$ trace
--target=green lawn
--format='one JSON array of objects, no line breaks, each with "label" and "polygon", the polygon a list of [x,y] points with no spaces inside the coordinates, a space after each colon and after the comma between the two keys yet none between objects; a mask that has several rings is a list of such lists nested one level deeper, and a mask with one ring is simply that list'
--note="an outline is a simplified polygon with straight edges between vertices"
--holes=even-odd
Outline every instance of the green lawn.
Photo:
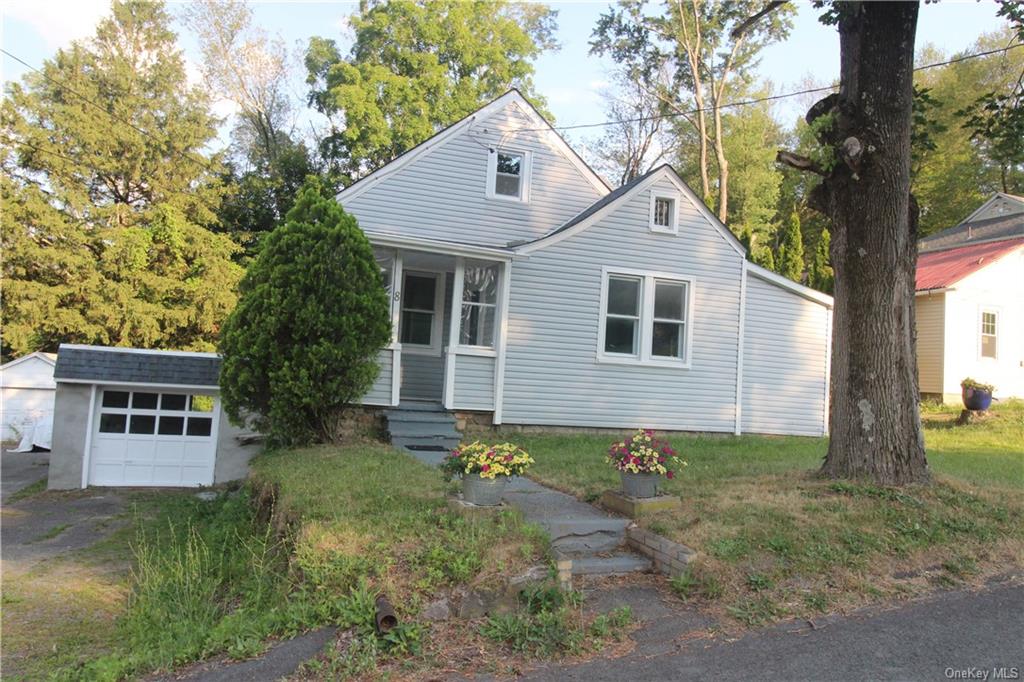
[{"label": "green lawn", "polygon": [[[855,605],[880,597],[914,593],[936,582],[966,580],[1020,564],[1024,542],[1024,401],[1011,401],[997,406],[985,422],[957,428],[952,423],[959,410],[927,407],[924,412],[926,446],[937,483],[901,491],[820,480],[815,474],[827,448],[827,439],[787,437],[675,436],[667,438],[689,464],[674,481],[664,481],[664,492],[682,497],[683,509],[642,518],[641,523],[701,552],[691,575],[675,582],[680,594],[703,598],[724,608],[738,620],[749,623]],[[613,437],[592,435],[521,435],[513,439],[536,458],[530,476],[591,501],[606,489],[618,487],[618,474],[603,459]]]}]

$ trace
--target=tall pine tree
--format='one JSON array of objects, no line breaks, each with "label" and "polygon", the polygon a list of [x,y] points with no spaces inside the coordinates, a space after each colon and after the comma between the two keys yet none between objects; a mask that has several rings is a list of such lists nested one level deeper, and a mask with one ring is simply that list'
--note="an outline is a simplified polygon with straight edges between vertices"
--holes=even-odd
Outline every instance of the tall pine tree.
[{"label": "tall pine tree", "polygon": [[821,233],[808,274],[809,286],[825,293],[831,294],[834,286],[834,277],[830,261],[830,246],[831,240],[829,231],[825,229]]},{"label": "tall pine tree", "polygon": [[781,243],[779,247],[778,272],[784,276],[796,282],[802,281],[804,266],[804,252],[800,227],[800,219],[797,213],[793,211],[784,226]]},{"label": "tall pine tree", "polygon": [[2,110],[2,216],[4,356],[18,355],[35,350],[53,350],[62,342],[190,349],[213,349],[220,324],[234,306],[241,269],[230,260],[237,248],[228,237],[210,232],[222,191],[216,165],[200,153],[217,132],[206,95],[187,84],[184,63],[162,3],[117,1],[90,41],[74,43],[9,89]]}]

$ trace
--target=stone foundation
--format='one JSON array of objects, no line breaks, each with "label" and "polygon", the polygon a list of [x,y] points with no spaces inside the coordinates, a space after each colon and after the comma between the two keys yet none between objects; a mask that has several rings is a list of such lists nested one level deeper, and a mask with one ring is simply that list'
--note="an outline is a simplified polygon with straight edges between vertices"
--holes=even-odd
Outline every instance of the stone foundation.
[{"label": "stone foundation", "polygon": [[686,546],[676,543],[648,530],[633,525],[626,529],[627,547],[651,559],[657,572],[673,577],[686,573],[689,563],[696,557],[696,552]]},{"label": "stone foundation", "polygon": [[456,421],[455,427],[458,431],[469,434],[477,434],[492,433],[497,430],[493,423],[493,411],[479,411],[453,410]]},{"label": "stone foundation", "polygon": [[332,441],[337,442],[365,439],[380,440],[385,440],[385,434],[384,407],[357,405],[344,408],[335,419],[332,431]]}]

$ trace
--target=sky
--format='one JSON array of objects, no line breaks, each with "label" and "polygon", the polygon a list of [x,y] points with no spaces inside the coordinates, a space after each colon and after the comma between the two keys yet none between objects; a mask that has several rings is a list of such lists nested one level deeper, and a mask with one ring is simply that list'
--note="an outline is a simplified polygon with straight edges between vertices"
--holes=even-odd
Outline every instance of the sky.
[{"label": "sky", "polygon": [[[546,98],[557,125],[572,125],[605,121],[601,98],[613,66],[609,60],[589,56],[588,40],[597,19],[609,6],[608,2],[558,1],[547,3],[559,11],[557,36],[561,50],[541,56],[536,64],[535,87]],[[70,41],[91,36],[98,21],[108,12],[109,0],[0,0],[3,48],[36,67]],[[807,2],[797,2],[798,12],[789,39],[765,49],[758,69],[762,79],[771,81],[777,94],[806,88],[806,81],[826,84],[838,78],[838,37],[833,27],[822,26],[817,19],[818,12]],[[346,17],[357,8],[357,1],[347,2],[252,2],[256,22],[272,35],[278,35],[299,54],[311,35],[335,38],[343,48],[351,43],[351,33],[346,26]],[[1001,28],[1005,23],[996,16],[997,4],[991,0],[946,0],[921,6],[917,37],[918,48],[930,42],[947,54],[968,50],[980,34]],[[192,79],[199,80],[199,52],[194,39],[180,24],[176,26]],[[807,106],[805,99],[794,98],[777,103],[773,112],[778,120],[787,124],[803,114]],[[4,82],[19,78],[28,70],[4,54],[0,66]],[[292,95],[299,101],[304,101],[305,87],[297,56]],[[227,116],[235,109],[228,101],[215,104],[218,115]],[[177,14],[181,2],[168,4],[172,13]]]}]

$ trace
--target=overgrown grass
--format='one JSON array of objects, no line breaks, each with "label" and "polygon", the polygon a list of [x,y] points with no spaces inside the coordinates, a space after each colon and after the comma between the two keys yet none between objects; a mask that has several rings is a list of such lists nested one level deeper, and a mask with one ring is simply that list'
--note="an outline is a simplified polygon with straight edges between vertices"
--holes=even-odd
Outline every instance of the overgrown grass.
[{"label": "overgrown grass", "polygon": [[[332,674],[356,674],[382,659],[419,653],[423,629],[414,619],[424,599],[439,588],[477,581],[539,561],[547,547],[542,534],[510,513],[470,520],[448,512],[444,503],[445,488],[438,471],[384,446],[364,444],[345,448],[322,447],[266,454],[254,462],[254,477],[246,487],[205,502],[190,494],[169,494],[150,518],[138,517],[129,600],[116,629],[119,644],[109,653],[82,666],[66,667],[58,676],[83,679],[117,679],[175,667],[221,653],[241,659],[262,653],[271,637],[287,637],[328,623],[355,633],[350,653]],[[404,624],[381,637],[374,630],[375,598],[382,592],[391,597]]]},{"label": "overgrown grass", "polygon": [[[924,413],[926,445],[937,483],[903,490],[822,480],[814,476],[827,447],[827,440],[810,438],[681,436],[668,438],[690,465],[673,481],[664,482],[663,491],[682,497],[683,509],[645,517],[640,523],[701,553],[691,572],[672,581],[678,595],[719,605],[740,622],[753,625],[789,615],[807,615],[924,589],[929,585],[954,583],[1020,564],[1024,538],[1024,401],[1013,401],[997,406],[986,422],[963,427],[951,426],[959,410],[931,408]],[[537,459],[530,475],[589,500],[619,484],[618,474],[603,461],[610,436],[550,435],[524,436],[516,440]]]}]

